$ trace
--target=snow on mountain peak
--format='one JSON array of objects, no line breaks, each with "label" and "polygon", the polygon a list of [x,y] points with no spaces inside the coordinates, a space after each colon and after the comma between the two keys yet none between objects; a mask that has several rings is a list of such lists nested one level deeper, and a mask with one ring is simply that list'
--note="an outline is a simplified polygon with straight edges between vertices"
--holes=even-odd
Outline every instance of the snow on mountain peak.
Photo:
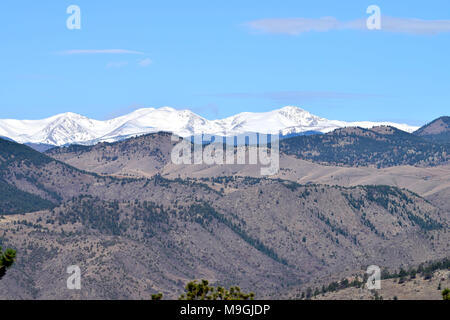
[{"label": "snow on mountain peak", "polygon": [[409,132],[415,131],[417,127],[387,122],[346,122],[321,118],[295,106],[287,106],[277,110],[257,113],[245,112],[223,119],[213,120],[208,120],[188,110],[179,110],[166,106],[157,109],[153,108],[142,108],[125,115],[113,119],[102,121],[90,119],[84,116],[70,112],[60,114],[41,120],[0,120],[0,135],[10,138],[20,143],[42,143],[60,146],[68,144],[92,144],[103,141],[111,142],[120,140],[128,137],[162,131],[170,132],[186,137],[201,134],[206,134],[228,136],[244,134],[249,132],[290,134],[309,131],[328,132],[338,128],[353,126],[368,128],[380,125],[390,125]]},{"label": "snow on mountain peak", "polygon": [[286,106],[280,109],[274,111],[276,111],[282,113],[291,114],[308,113],[309,115],[309,112],[299,107],[295,106]]}]

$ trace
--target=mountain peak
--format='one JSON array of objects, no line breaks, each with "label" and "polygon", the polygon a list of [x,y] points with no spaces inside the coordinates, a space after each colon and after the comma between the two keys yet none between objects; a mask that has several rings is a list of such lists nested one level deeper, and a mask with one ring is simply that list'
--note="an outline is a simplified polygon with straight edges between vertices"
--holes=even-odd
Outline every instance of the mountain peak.
[{"label": "mountain peak", "polygon": [[140,108],[135,110],[128,114],[122,116],[127,116],[133,114],[146,114],[154,111],[155,110],[157,109],[149,107],[147,108]]},{"label": "mountain peak", "polygon": [[259,113],[245,112],[223,119],[215,120],[208,120],[188,110],[178,110],[172,107],[165,106],[160,108],[141,108],[122,116],[105,121],[93,120],[81,115],[70,112],[63,113],[43,120],[0,120],[0,136],[4,136],[21,143],[42,143],[55,145],[78,144],[92,145],[98,142],[112,142],[125,139],[134,136],[163,131],[172,133],[185,137],[203,134],[226,136],[240,135],[252,132],[267,134],[280,134],[287,135],[313,131],[325,133],[332,131],[338,128],[359,126],[365,128],[369,128],[382,124],[387,124],[409,132],[416,130],[417,128],[406,125],[391,123],[367,122],[349,122],[330,120],[316,116],[301,108],[294,106],[287,106],[272,111]]},{"label": "mountain peak", "polygon": [[286,106],[282,108],[277,111],[294,112],[303,112],[301,113],[305,112],[309,113],[309,112],[299,107],[295,106]]},{"label": "mountain peak", "polygon": [[162,107],[156,110],[166,111],[174,112],[178,111],[174,108],[169,106],[165,106],[163,107]]},{"label": "mountain peak", "polygon": [[78,119],[88,119],[88,118],[82,115],[76,113],[70,112],[64,112],[66,113],[61,113],[49,118],[49,119],[54,118],[61,118]]},{"label": "mountain peak", "polygon": [[442,116],[427,124],[420,128],[413,133],[416,135],[435,142],[446,143],[450,142],[450,116]]},{"label": "mountain peak", "polygon": [[443,116],[436,119],[428,124],[425,125],[416,131],[416,134],[421,135],[433,134],[437,134],[450,131],[450,117],[448,116]]}]

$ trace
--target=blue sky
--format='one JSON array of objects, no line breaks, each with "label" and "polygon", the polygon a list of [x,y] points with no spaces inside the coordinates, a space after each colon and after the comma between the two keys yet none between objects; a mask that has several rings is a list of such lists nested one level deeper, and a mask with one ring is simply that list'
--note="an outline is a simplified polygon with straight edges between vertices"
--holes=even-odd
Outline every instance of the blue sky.
[{"label": "blue sky", "polygon": [[[225,117],[243,111],[267,111],[287,105],[296,105],[325,118],[351,121],[360,120],[388,120],[420,125],[442,115],[449,115],[450,87],[450,1],[324,1],[249,1],[136,1],[63,0],[28,1],[18,0],[3,3],[0,9],[0,37],[2,44],[0,55],[0,118],[37,119],[68,111],[79,113],[97,119],[106,119],[129,112],[136,108],[170,106],[181,109],[187,108],[209,119]],[[379,5],[382,15],[382,31],[370,31],[360,27],[357,22],[369,18],[366,9],[371,4]],[[73,3],[81,8],[81,30],[68,30],[66,8]],[[323,29],[323,16],[333,23]]]}]

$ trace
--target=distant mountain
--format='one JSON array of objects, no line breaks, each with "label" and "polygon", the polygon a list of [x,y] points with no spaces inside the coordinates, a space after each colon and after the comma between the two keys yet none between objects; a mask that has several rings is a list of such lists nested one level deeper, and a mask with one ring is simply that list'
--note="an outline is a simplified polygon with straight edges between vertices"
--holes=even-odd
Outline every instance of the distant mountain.
[{"label": "distant mountain", "polygon": [[[447,200],[450,196],[450,166],[434,165],[448,158],[447,147],[435,144],[416,136],[404,133],[398,137],[399,141],[395,138],[378,141],[374,139],[367,145],[357,137],[352,140],[347,137],[333,137],[332,133],[281,141],[280,169],[276,177],[303,183],[316,183],[347,186],[362,185],[390,185],[409,189],[423,196],[445,210],[450,210],[450,204]],[[92,146],[73,145],[65,147],[55,147],[45,153],[51,157],[80,169],[103,175],[107,174],[119,177],[151,177],[158,174],[168,178],[193,178],[226,176],[231,175],[261,177],[260,165],[218,165],[198,164],[176,165],[171,162],[171,151],[174,144],[171,140],[171,135],[167,133],[154,133],[112,143],[102,143]],[[334,139],[336,144],[343,144],[342,148],[337,148],[322,139]],[[300,153],[303,147],[307,151],[304,156]],[[406,156],[409,151],[412,156],[410,160]],[[355,146],[348,145],[348,141],[353,141]],[[397,165],[400,163],[408,163],[411,165]],[[412,145],[407,148],[407,140]],[[336,152],[336,157],[329,156]],[[378,130],[383,128],[375,128],[371,130]]]},{"label": "distant mountain", "polygon": [[443,116],[420,128],[413,133],[418,136],[419,136],[431,141],[443,143],[450,143],[450,116]]},{"label": "distant mountain", "polygon": [[[340,167],[372,167],[379,168],[407,165],[430,167],[450,162],[449,146],[431,142],[422,138],[395,128],[382,126],[369,129],[354,127],[340,129],[324,134],[296,136],[284,139],[280,141],[281,168],[282,172],[292,171],[293,167],[302,166],[302,160],[328,166],[333,165],[338,172]],[[140,177],[151,177],[157,174],[167,175],[173,177],[180,176],[196,176],[234,174],[248,176],[259,175],[258,166],[254,165],[228,165],[224,166],[200,165],[174,165],[171,160],[171,151],[176,142],[171,141],[170,133],[159,132],[110,143],[101,143],[91,146],[74,145],[63,147],[55,147],[45,152],[46,155],[80,169],[105,175]],[[294,156],[297,162],[283,161],[287,157],[292,158]]]},{"label": "distant mountain", "polygon": [[370,129],[358,128],[343,128],[323,135],[301,136],[282,140],[280,144],[281,152],[288,155],[293,155],[299,158],[325,164],[348,166],[367,166],[386,167],[402,165],[415,165],[430,166],[447,163],[450,159],[450,146],[434,143],[412,134],[400,130],[393,127],[382,126]]},{"label": "distant mountain", "polygon": [[4,136],[0,136],[0,140],[1,139],[9,141],[16,142],[12,139]]},{"label": "distant mountain", "polygon": [[44,152],[55,147],[56,146],[48,144],[40,143],[26,143],[24,144],[32,148],[37,151],[42,152]]},{"label": "distant mountain", "polygon": [[140,109],[126,115],[114,119],[103,121],[94,120],[74,113],[65,113],[41,120],[0,120],[0,134],[20,143],[42,144],[56,146],[71,144],[77,144],[92,145],[99,142],[112,142],[122,140],[133,136],[163,131],[174,133],[180,136],[187,137],[205,134],[224,136],[235,136],[250,132],[280,134],[284,136],[300,133],[317,132],[326,133],[338,128],[357,126],[368,128],[380,125],[390,125],[408,132],[414,131],[418,127],[387,122],[346,122],[321,118],[297,107],[288,107],[262,113],[245,112],[220,120],[208,120],[188,110],[177,110],[167,107],[157,109],[151,108]]},{"label": "distant mountain", "polygon": [[[5,184],[0,183],[0,194],[10,195],[18,189],[22,191],[17,200],[24,205],[37,201],[36,205],[16,211],[10,199],[0,196],[0,208],[6,208],[5,213],[42,210],[24,215],[12,215],[0,220],[2,241],[22,254],[0,286],[0,298],[51,298],[66,299],[123,298],[144,299],[156,292],[163,292],[166,297],[176,298],[188,279],[209,278],[222,285],[238,284],[247,291],[254,290],[260,298],[277,297],[281,291],[297,287],[315,279],[360,270],[361,266],[374,263],[383,267],[395,268],[406,263],[417,264],[426,260],[448,254],[448,216],[438,207],[410,191],[388,186],[355,186],[301,185],[295,182],[277,179],[225,176],[197,179],[166,179],[157,174],[150,178],[125,178],[95,174],[75,168],[21,144],[0,140],[0,178]],[[111,144],[69,147],[71,155],[118,166],[139,163],[166,161],[170,135],[160,133]],[[66,290],[67,276],[60,272],[73,262],[74,256],[83,270],[90,270],[83,275],[83,291]],[[46,205],[54,208],[44,211]],[[39,199],[26,195],[35,194]]]},{"label": "distant mountain", "polygon": [[159,132],[110,143],[100,143],[91,146],[73,145],[62,147],[56,147],[45,152],[49,156],[81,169],[102,174],[125,176],[134,175],[132,176],[149,177],[161,173],[167,164],[171,163],[171,152],[173,147],[176,143],[171,141],[171,134],[162,132]]}]

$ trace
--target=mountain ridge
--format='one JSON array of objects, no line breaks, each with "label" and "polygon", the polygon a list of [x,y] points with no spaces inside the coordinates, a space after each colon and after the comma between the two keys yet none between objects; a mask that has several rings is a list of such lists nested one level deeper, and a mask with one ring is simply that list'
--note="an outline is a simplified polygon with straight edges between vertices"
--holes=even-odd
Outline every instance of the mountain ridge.
[{"label": "mountain ridge", "polygon": [[450,143],[450,116],[442,116],[423,126],[413,133],[414,134],[430,141],[440,143]]},{"label": "mountain ridge", "polygon": [[449,163],[448,145],[433,142],[390,126],[380,126],[367,129],[359,127],[343,128],[337,129],[332,132],[323,135],[319,135],[295,137],[283,140],[280,144],[280,151],[286,154],[295,156],[300,159],[311,160],[318,163],[355,167],[362,166],[375,166],[379,168],[393,166],[406,165],[432,166]]},{"label": "mountain ridge", "polygon": [[138,109],[126,115],[103,121],[91,119],[81,115],[70,112],[60,114],[41,120],[24,120],[0,119],[0,136],[5,136],[19,143],[40,144],[59,146],[70,144],[78,144],[91,145],[101,142],[113,142],[139,135],[164,131],[173,133],[183,137],[207,134],[221,136],[234,136],[252,132],[270,134],[290,135],[299,133],[314,132],[327,133],[338,128],[358,126],[366,128],[381,125],[390,125],[411,133],[419,128],[417,127],[389,122],[372,122],[368,121],[352,122],[325,119],[312,114],[298,107],[288,106],[280,109],[259,113],[243,112],[227,118],[214,120],[208,120],[188,110],[177,110],[170,107]]}]

